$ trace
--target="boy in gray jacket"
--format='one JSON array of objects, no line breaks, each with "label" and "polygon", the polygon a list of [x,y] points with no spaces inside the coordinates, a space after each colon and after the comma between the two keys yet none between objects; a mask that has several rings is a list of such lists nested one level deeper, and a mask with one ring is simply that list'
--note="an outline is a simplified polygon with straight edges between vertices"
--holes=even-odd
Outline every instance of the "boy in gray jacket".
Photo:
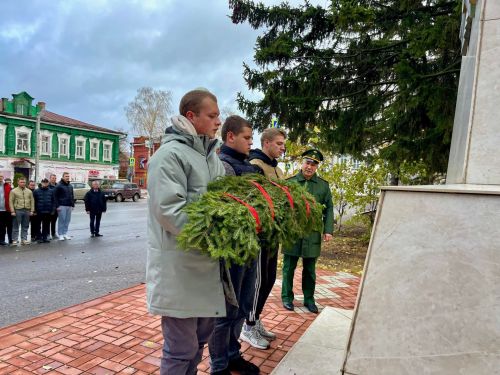
[{"label": "boy in gray jacket", "polygon": [[147,289],[147,305],[150,313],[162,316],[162,329],[164,340],[163,354],[160,370],[160,375],[197,374],[197,366],[201,360],[203,348],[212,333],[214,326],[214,318],[225,316],[225,299],[221,278],[220,263],[196,251],[184,251],[177,248],[176,237],[187,220],[187,214],[181,211],[185,205],[206,191],[209,182],[224,174],[224,168],[215,151],[217,142],[214,138],[217,130],[220,126],[219,111],[216,97],[206,90],[193,90],[184,95],[180,103],[180,115],[172,117],[172,126],[167,129],[163,144],[150,160],[148,170],[149,244],[146,275]]}]

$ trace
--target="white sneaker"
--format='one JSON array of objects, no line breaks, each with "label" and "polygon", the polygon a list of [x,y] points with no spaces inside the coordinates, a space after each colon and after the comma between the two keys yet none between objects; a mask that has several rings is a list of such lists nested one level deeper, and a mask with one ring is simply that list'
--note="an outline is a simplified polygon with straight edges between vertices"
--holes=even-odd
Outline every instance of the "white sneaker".
[{"label": "white sneaker", "polygon": [[64,238],[67,240],[71,240],[72,238],[72,237],[68,235],[64,235]]},{"label": "white sneaker", "polygon": [[275,334],[272,332],[266,330],[261,321],[262,320],[257,320],[256,323],[256,329],[258,330],[262,337],[269,341],[272,341],[276,339],[276,334]]},{"label": "white sneaker", "polygon": [[240,339],[248,343],[253,347],[259,349],[266,349],[269,347],[269,343],[266,339],[262,337],[260,333],[255,326],[247,326],[245,322],[240,335]]},{"label": "white sneaker", "polygon": [[64,235],[59,235],[58,238],[59,241],[64,241],[66,239]]}]

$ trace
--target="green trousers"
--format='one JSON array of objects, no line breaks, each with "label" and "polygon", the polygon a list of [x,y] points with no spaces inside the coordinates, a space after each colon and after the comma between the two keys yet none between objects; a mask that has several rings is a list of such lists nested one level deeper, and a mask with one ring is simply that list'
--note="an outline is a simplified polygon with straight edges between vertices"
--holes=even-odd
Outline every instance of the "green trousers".
[{"label": "green trousers", "polygon": [[[314,295],[316,279],[316,274],[315,269],[317,258],[302,258],[303,265],[302,276],[302,289],[304,297],[304,304],[310,303],[314,303]],[[299,258],[298,256],[283,255],[283,271],[282,292],[281,294],[283,302],[293,302],[294,297],[293,288],[293,282],[294,274]]]}]

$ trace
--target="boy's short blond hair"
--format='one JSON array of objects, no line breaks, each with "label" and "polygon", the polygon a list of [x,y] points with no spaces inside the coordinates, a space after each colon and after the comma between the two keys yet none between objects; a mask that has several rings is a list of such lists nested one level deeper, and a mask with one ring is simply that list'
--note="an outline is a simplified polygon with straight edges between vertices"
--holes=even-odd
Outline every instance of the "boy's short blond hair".
[{"label": "boy's short blond hair", "polygon": [[261,137],[261,146],[263,146],[265,141],[273,141],[275,137],[282,135],[286,140],[286,134],[284,130],[277,128],[267,128],[262,132]]}]

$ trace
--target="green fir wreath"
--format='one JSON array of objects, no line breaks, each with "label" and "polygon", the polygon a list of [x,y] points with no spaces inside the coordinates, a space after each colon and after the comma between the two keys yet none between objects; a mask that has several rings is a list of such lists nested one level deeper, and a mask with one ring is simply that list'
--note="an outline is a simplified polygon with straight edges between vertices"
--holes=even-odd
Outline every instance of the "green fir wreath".
[{"label": "green fir wreath", "polygon": [[284,181],[271,181],[258,174],[246,174],[242,176],[226,176],[209,184],[207,192],[199,197],[199,199],[188,204],[184,209],[188,216],[188,221],[177,238],[180,248],[187,250],[197,250],[207,254],[215,259],[224,259],[227,265],[234,263],[240,265],[247,264],[258,256],[261,241],[265,241],[272,250],[280,244],[285,247],[291,247],[297,240],[306,236],[314,231],[323,232],[323,206],[315,202],[314,197],[301,186],[294,182]]}]

